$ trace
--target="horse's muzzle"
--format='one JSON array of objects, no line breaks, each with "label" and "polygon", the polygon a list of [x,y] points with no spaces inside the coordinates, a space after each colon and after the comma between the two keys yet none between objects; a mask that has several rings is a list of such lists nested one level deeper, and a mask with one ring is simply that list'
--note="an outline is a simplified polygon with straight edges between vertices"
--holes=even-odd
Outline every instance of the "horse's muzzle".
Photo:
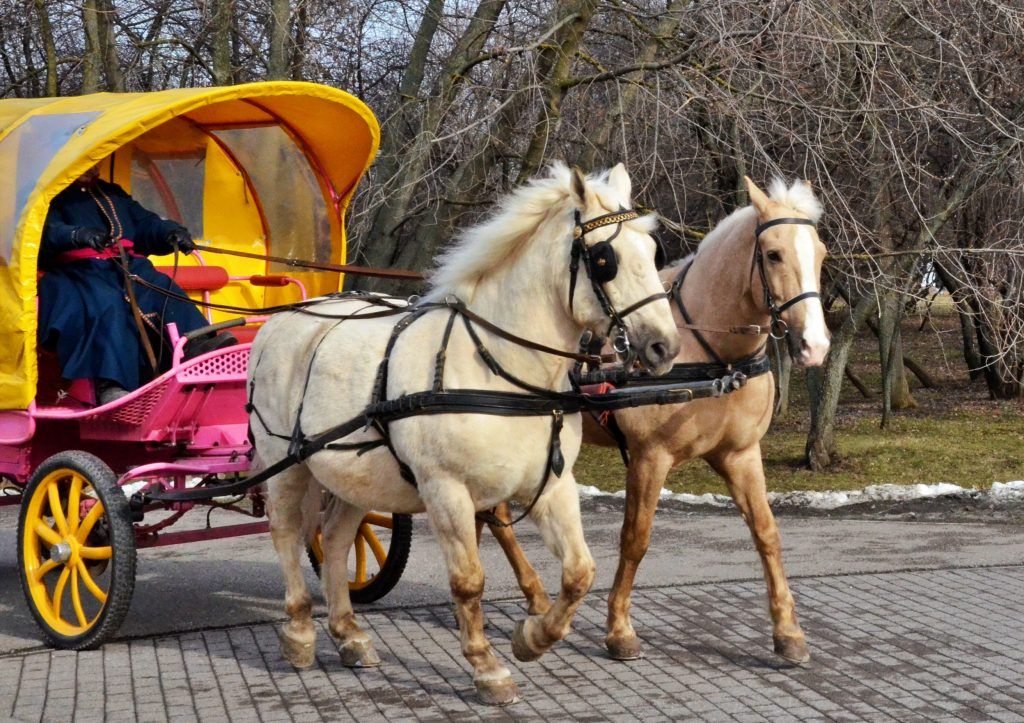
[{"label": "horse's muzzle", "polygon": [[680,346],[678,335],[674,335],[670,338],[666,338],[660,335],[645,336],[640,347],[639,359],[645,368],[654,375],[659,376],[668,372],[679,352]]}]

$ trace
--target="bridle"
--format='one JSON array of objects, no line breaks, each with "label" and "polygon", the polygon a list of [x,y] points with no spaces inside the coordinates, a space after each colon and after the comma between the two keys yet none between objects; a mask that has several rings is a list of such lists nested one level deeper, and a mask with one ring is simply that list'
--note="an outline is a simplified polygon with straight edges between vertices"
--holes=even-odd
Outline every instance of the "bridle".
[{"label": "bridle", "polygon": [[[631,346],[623,318],[648,304],[668,297],[667,292],[659,292],[640,300],[621,311],[616,310],[603,286],[616,278],[618,269],[618,260],[611,242],[621,233],[623,223],[640,218],[641,213],[631,209],[605,214],[583,222],[579,210],[575,210],[573,238],[570,260],[569,306],[572,311],[577,277],[581,257],[594,293],[603,311],[611,320],[605,336],[612,336],[612,331],[616,332],[612,340],[613,349],[620,354],[629,355]],[[608,225],[617,225],[616,229],[610,237],[589,247],[585,243],[585,236],[591,232]]]},{"label": "bridle", "polygon": [[764,292],[764,303],[771,317],[769,335],[776,340],[782,340],[789,332],[788,324],[780,317],[782,313],[799,302],[811,299],[821,299],[821,294],[816,291],[808,291],[797,295],[780,305],[775,300],[769,285],[765,268],[763,250],[761,244],[761,235],[765,230],[778,225],[806,225],[815,226],[814,222],[809,219],[794,217],[785,217],[767,221],[756,226],[755,231],[755,245],[751,273],[753,273],[753,265],[757,266]]},{"label": "bridle", "polygon": [[764,295],[764,304],[770,316],[770,324],[766,327],[759,325],[739,325],[727,327],[714,327],[695,324],[689,314],[683,302],[681,291],[685,278],[693,263],[691,259],[672,283],[668,293],[670,300],[675,303],[685,323],[679,327],[689,329],[706,353],[717,363],[727,365],[703,335],[702,331],[730,334],[759,335],[767,335],[778,341],[786,337],[789,332],[788,324],[781,318],[781,314],[799,302],[814,298],[822,298],[818,291],[803,292],[781,304],[776,302],[768,281],[764,263],[764,256],[761,244],[761,234],[772,226],[791,224],[816,226],[809,218],[785,217],[760,223],[755,228],[755,240],[750,273],[752,278],[756,266],[762,283]]}]

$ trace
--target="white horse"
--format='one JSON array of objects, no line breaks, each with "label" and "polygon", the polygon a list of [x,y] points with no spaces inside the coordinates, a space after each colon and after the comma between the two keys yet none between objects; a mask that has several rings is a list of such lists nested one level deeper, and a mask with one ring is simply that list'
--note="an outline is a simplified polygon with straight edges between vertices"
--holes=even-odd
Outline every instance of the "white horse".
[{"label": "white horse", "polygon": [[[463,653],[473,667],[478,697],[487,704],[509,704],[518,698],[510,672],[498,662],[484,633],[480,601],[485,581],[476,543],[475,514],[505,500],[532,500],[548,468],[553,416],[505,417],[470,412],[408,417],[388,424],[391,449],[381,445],[361,455],[352,450],[321,450],[268,481],[271,535],[285,576],[287,623],[282,627],[282,655],[298,667],[313,665],[315,636],[310,599],[300,566],[309,528],[316,522],[321,486],[336,497],[323,519],[323,585],[329,608],[329,630],[338,640],[344,665],[371,666],[380,663],[368,635],[358,627],[349,599],[346,568],[349,550],[363,515],[370,509],[400,513],[426,512],[443,551],[460,630]],[[584,329],[607,333],[610,319],[596,294],[603,289],[612,310],[622,312],[647,299],[624,320],[629,338],[641,361],[656,374],[666,372],[680,347],[668,300],[647,298],[664,291],[654,264],[653,217],[638,217],[589,230],[586,221],[630,207],[631,182],[622,164],[601,176],[588,178],[557,163],[548,175],[510,194],[492,219],[467,231],[439,260],[425,304],[457,296],[467,308],[513,334],[562,350],[574,349]],[[249,371],[255,411],[251,419],[258,469],[285,458],[296,416],[309,436],[362,413],[370,402],[378,369],[399,316],[340,321],[286,312],[270,319],[254,340]],[[566,471],[547,475],[546,486],[529,513],[563,566],[561,594],[546,614],[527,617],[513,632],[513,651],[520,660],[534,660],[568,633],[572,616],[594,580],[594,563],[582,534],[576,485],[571,471],[581,443],[581,417],[568,414],[560,436]],[[431,390],[437,357],[451,312],[437,309],[421,316],[398,336],[390,355],[385,398]],[[474,326],[484,345],[506,371],[544,390],[566,390],[570,360],[529,349]],[[520,392],[487,366],[461,320],[451,329],[443,375],[444,388]],[[591,286],[588,262],[570,300],[570,255],[581,234],[588,250],[612,238],[614,278]],[[316,313],[341,315],[372,311],[366,301],[339,299],[316,305]],[[381,439],[376,429],[360,430],[345,443]],[[396,456],[414,473],[416,486],[402,477]]]}]

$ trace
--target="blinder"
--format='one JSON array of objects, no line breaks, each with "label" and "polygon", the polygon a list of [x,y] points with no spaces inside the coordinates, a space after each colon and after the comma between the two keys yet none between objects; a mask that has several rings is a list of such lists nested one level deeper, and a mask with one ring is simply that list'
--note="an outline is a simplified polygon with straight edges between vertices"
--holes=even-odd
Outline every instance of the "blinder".
[{"label": "blinder", "polygon": [[[647,304],[667,297],[666,293],[654,294],[633,304],[621,313],[614,308],[603,286],[615,279],[618,272],[618,259],[612,243],[621,231],[623,223],[641,217],[637,210],[623,210],[602,215],[585,222],[581,221],[580,210],[575,211],[575,224],[570,259],[569,306],[573,308],[575,287],[581,258],[593,290],[604,312],[611,319],[608,334],[617,328],[618,334],[612,345],[621,353],[629,352],[630,347],[623,318]],[[607,239],[588,247],[584,241],[586,234],[608,225],[617,225],[615,232]],[[656,264],[658,252],[665,256],[659,242],[656,254]]]}]

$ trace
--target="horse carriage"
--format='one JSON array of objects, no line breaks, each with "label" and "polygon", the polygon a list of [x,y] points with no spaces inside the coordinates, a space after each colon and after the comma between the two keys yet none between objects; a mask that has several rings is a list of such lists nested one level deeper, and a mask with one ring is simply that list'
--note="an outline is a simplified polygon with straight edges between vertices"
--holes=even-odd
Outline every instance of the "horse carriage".
[{"label": "horse carriage", "polygon": [[[747,180],[753,207],[734,212],[683,265],[657,271],[654,219],[631,209],[632,184],[623,166],[590,177],[561,165],[504,198],[490,218],[463,232],[439,260],[424,298],[411,300],[341,291],[342,273],[367,271],[345,265],[345,209],[377,148],[379,128],[369,109],[345,92],[306,83],[276,82],[230,87],[0,103],[0,164],[15,180],[0,188],[0,331],[8,341],[0,358],[0,502],[21,502],[18,542],[24,596],[47,639],[64,648],[94,647],[113,635],[128,610],[139,548],[270,531],[285,576],[287,621],[281,629],[282,655],[299,668],[314,664],[316,630],[299,558],[305,546],[323,578],[330,630],[345,665],[371,666],[380,662],[349,603],[378,599],[399,581],[410,549],[410,513],[428,513],[448,569],[463,648],[482,702],[503,705],[517,700],[517,687],[485,639],[480,605],[484,576],[476,549],[481,524],[499,536],[529,601],[530,614],[511,634],[514,657],[533,661],[565,636],[576,609],[594,579],[593,561],[583,539],[573,467],[581,442],[615,443],[631,455],[622,557],[610,606],[608,649],[625,660],[641,654],[629,617],[629,589],[646,546],[658,492],[670,465],[700,455],[723,476],[751,528],[767,575],[776,651],[794,661],[808,658],[779,557],[778,532],[766,502],[759,444],[771,416],[772,393],[764,339],[786,337],[797,362],[819,365],[828,346],[818,292],[823,247],[811,228],[822,210],[807,185],[775,185],[770,197]],[[164,270],[206,308],[210,326],[182,334],[168,324],[169,369],[122,399],[98,406],[89,380],[62,380],[36,341],[37,260],[43,223],[52,197],[101,160],[101,173],[164,217],[180,221],[205,243],[191,257],[164,259]],[[504,501],[521,501],[563,566],[559,596],[552,604],[513,539]],[[185,359],[185,345],[197,335],[230,327],[242,343]],[[611,342],[604,355],[578,345],[590,332]],[[256,521],[213,526],[226,509]],[[196,509],[207,511],[206,524],[186,525]],[[615,410],[623,411],[619,432],[606,422]],[[409,279],[418,273],[375,270]]]},{"label": "horse carriage", "polygon": [[[4,339],[0,367],[0,504],[21,504],[17,549],[26,601],[46,638],[59,647],[78,649],[99,645],[118,630],[133,594],[137,549],[267,532],[264,493],[258,488],[231,495],[197,494],[193,501],[130,503],[134,493],[158,490],[204,490],[246,477],[251,463],[245,381],[251,341],[266,315],[239,317],[229,309],[279,307],[340,289],[346,251],[344,213],[357,184],[378,148],[379,128],[371,110],[349,94],[324,86],[286,82],[141,94],[107,94],[68,98],[0,101],[0,164],[9,178],[0,188],[0,329]],[[182,350],[188,340],[169,327],[170,364],[164,373],[122,399],[97,407],[91,380],[62,380],[53,353],[36,348],[37,261],[43,224],[51,198],[97,161],[103,178],[117,183],[149,209],[181,223],[209,245],[242,255],[195,254],[151,260],[205,306],[212,328],[230,326],[241,343],[184,361]],[[412,522],[408,516],[370,513],[357,530],[351,586],[354,601],[371,602],[386,594],[400,578],[409,552]],[[309,259],[330,270],[296,269],[286,263],[293,258]],[[225,509],[251,519],[225,525]]]}]

